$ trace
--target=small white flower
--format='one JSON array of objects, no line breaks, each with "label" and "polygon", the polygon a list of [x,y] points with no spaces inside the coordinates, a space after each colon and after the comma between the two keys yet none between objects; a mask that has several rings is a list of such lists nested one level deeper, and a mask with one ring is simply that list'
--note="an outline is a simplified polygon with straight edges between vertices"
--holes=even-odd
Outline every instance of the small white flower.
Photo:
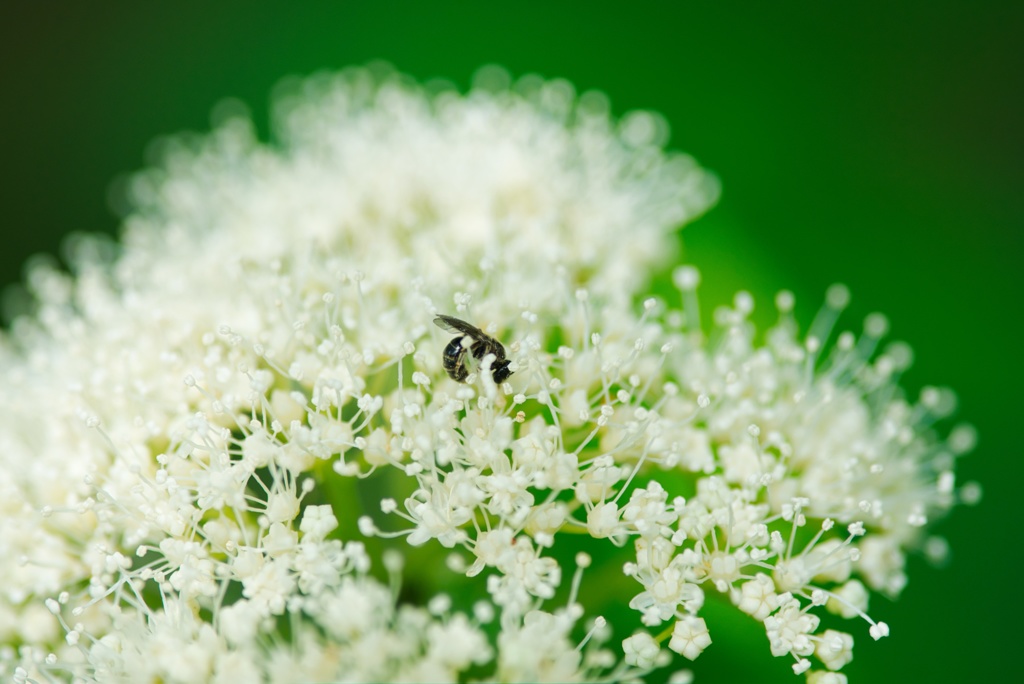
[{"label": "small white flower", "polygon": [[338,526],[338,521],[332,511],[330,506],[324,505],[308,506],[304,509],[300,529],[303,533],[303,540],[322,540]]},{"label": "small white flower", "polygon": [[829,629],[822,634],[815,648],[815,654],[822,663],[831,670],[838,670],[852,660],[853,637],[846,633]]},{"label": "small white flower", "polygon": [[814,651],[814,641],[811,637],[820,623],[819,618],[802,610],[798,601],[786,593],[778,598],[780,606],[776,613],[765,618],[764,622],[772,654],[777,657],[791,653],[797,656],[811,655]]},{"label": "small white flower", "polygon": [[653,669],[661,648],[651,635],[645,632],[639,632],[623,641],[624,660],[627,664],[645,669]]},{"label": "small white flower", "polygon": [[685,616],[676,621],[672,636],[669,644],[669,648],[690,660],[695,660],[712,642],[704,619],[693,616]]},{"label": "small white flower", "polygon": [[745,582],[741,586],[741,596],[738,606],[743,612],[747,613],[759,621],[764,621],[767,616],[777,608],[777,596],[774,585],[770,577],[762,573],[758,573],[753,579]]},{"label": "small white flower", "polygon": [[456,615],[446,625],[432,624],[428,629],[427,637],[428,645],[428,657],[438,660],[451,670],[460,671],[467,669],[472,663],[481,664],[488,662],[492,658],[491,650],[483,633],[469,623],[464,615]]},{"label": "small white flower", "polygon": [[845,618],[850,618],[864,614],[868,608],[869,594],[862,583],[855,579],[847,582],[836,589],[826,605],[828,610]]}]

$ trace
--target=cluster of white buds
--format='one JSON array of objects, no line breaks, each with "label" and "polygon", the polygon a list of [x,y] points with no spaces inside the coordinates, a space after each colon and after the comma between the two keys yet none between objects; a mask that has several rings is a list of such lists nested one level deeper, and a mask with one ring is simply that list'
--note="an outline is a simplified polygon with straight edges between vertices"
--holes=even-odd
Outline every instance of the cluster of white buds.
[{"label": "cluster of white buds", "polygon": [[[676,228],[714,202],[716,183],[687,157],[662,150],[666,129],[658,116],[635,112],[616,123],[600,93],[575,94],[569,84],[484,69],[470,94],[420,86],[374,67],[287,84],[278,99],[276,145],[260,144],[245,118],[230,117],[206,139],[168,141],[162,166],[135,176],[122,247],[84,238],[73,245],[74,276],[40,265],[28,277],[37,311],[16,321],[0,345],[0,511],[0,643],[0,672],[16,680],[139,681],[452,681],[477,677],[505,681],[624,680],[700,655],[716,630],[701,614],[705,598],[719,597],[763,624],[771,650],[813,681],[843,681],[836,671],[852,658],[853,635],[819,627],[823,610],[860,621],[875,640],[889,629],[868,615],[869,589],[896,595],[905,584],[905,555],[925,541],[925,525],[977,489],[954,486],[954,461],[974,444],[970,427],[938,435],[931,426],[953,409],[951,392],[932,388],[908,402],[895,384],[911,357],[905,344],[878,349],[887,324],[873,314],[859,334],[834,330],[848,293],[835,285],[806,335],[797,331],[791,294],[777,296],[778,322],[760,337],[749,321],[754,299],[744,292],[702,333],[693,266],[674,270],[675,291],[646,296],[648,273],[672,265]],[[623,569],[604,600],[633,608],[631,623],[612,624],[582,598],[585,567]],[[432,324],[440,314],[466,321],[468,337],[451,351],[467,373],[459,383],[443,353],[454,333]]]}]

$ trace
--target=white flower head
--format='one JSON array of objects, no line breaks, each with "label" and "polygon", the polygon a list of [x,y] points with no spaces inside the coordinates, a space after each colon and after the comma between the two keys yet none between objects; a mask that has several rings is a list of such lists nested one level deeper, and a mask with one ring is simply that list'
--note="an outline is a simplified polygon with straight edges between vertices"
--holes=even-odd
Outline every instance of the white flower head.
[{"label": "white flower head", "polygon": [[[876,316],[827,345],[849,293],[834,287],[807,335],[798,335],[790,295],[778,297],[780,321],[756,344],[749,293],[717,312],[711,337],[700,331],[694,267],[675,270],[676,293],[648,297],[649,275],[672,266],[674,230],[714,202],[716,181],[685,156],[663,151],[664,122],[648,112],[611,120],[603,95],[575,95],[569,83],[528,77],[498,88],[504,73],[486,68],[469,94],[424,88],[376,67],[289,83],[278,97],[275,144],[259,143],[245,118],[230,118],[205,139],[169,141],[161,166],[134,177],[122,248],[82,239],[73,250],[74,277],[40,266],[28,277],[38,311],[16,323],[0,347],[4,384],[0,457],[0,569],[6,580],[0,622],[22,649],[0,651],[0,668],[46,677],[228,681],[235,672],[252,679],[456,680],[475,667],[506,680],[629,679],[666,664],[667,648],[692,661],[711,643],[710,626],[699,615],[707,592],[719,592],[765,626],[773,654],[793,656],[796,672],[809,670],[812,656],[832,670],[851,659],[852,636],[817,630],[820,609],[866,620],[876,640],[889,630],[868,616],[865,586],[895,595],[905,583],[905,552],[924,538],[923,526],[954,504],[952,463],[967,447],[962,429],[944,443],[928,426],[949,409],[950,398],[938,390],[911,404],[893,384],[910,356],[902,346],[875,353],[886,325]],[[552,550],[580,532],[638,584],[616,599],[637,611],[619,650],[610,649],[612,627],[579,602],[583,570],[598,561],[581,552],[571,568]],[[459,592],[431,585],[445,568],[486,591],[488,599],[461,607]],[[373,578],[377,561],[356,534],[392,539],[382,561],[389,583]],[[437,567],[406,566],[400,549],[412,544],[439,552]],[[403,573],[431,590],[420,607],[399,599]],[[454,316],[470,327],[434,326],[437,315]],[[565,579],[570,586],[566,603],[549,606]],[[497,617],[499,632],[490,640],[480,626]]]}]

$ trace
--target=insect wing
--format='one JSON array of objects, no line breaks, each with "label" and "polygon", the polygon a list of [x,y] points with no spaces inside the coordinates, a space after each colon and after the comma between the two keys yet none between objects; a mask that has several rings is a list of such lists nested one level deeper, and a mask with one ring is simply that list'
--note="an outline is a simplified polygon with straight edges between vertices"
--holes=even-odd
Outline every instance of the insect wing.
[{"label": "insect wing", "polygon": [[490,338],[480,329],[460,319],[451,316],[443,315],[439,315],[432,321],[438,326],[450,332],[462,333],[478,340],[489,340]]}]

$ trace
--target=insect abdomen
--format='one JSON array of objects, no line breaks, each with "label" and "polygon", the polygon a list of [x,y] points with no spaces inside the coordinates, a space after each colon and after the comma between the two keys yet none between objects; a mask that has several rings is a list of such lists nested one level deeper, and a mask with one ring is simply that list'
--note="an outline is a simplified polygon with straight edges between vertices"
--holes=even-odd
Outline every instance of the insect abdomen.
[{"label": "insect abdomen", "polygon": [[468,374],[464,360],[468,350],[462,345],[466,337],[456,337],[447,344],[443,352],[443,366],[448,375],[453,379],[459,382],[464,382]]}]

